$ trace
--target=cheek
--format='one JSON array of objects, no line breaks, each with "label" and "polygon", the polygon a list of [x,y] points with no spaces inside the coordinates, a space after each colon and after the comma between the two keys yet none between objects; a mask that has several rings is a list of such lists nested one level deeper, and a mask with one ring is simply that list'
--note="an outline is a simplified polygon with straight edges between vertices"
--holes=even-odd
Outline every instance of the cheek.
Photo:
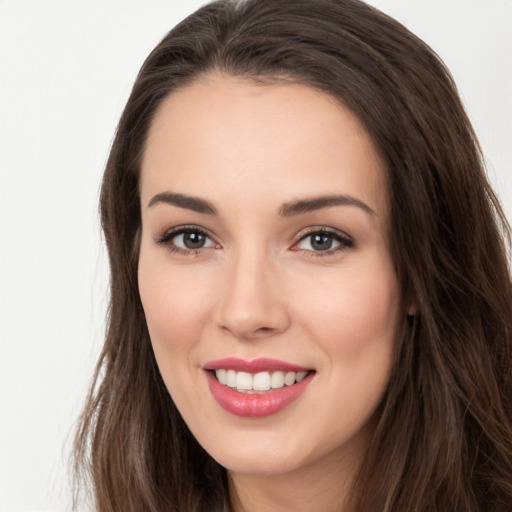
[{"label": "cheek", "polygon": [[375,271],[367,268],[359,276],[355,271],[339,280],[333,279],[326,283],[322,294],[312,294],[302,299],[303,325],[309,331],[309,335],[326,356],[322,378],[326,388],[331,390],[336,389],[336,393],[326,394],[323,401],[315,404],[319,429],[327,428],[326,436],[336,442],[343,436],[349,436],[363,429],[365,425],[371,426],[371,420],[386,390],[391,373],[396,343],[400,302],[399,288],[393,273],[382,272],[378,267]]},{"label": "cheek", "polygon": [[301,317],[310,322],[309,329],[333,348],[329,352],[343,351],[347,355],[364,350],[370,345],[392,343],[395,337],[399,308],[399,288],[393,273],[367,267],[359,272],[355,270],[340,277],[332,276],[319,286],[310,288],[316,292],[301,295],[300,305],[302,310]]},{"label": "cheek", "polygon": [[189,273],[182,268],[172,268],[166,262],[154,257],[150,260],[141,252],[139,267],[139,291],[157,364],[164,382],[179,410],[184,414],[190,407],[190,403],[197,403],[202,400],[193,384],[193,378],[197,375],[198,369],[196,351],[202,336],[211,301],[209,296],[205,292],[205,285],[203,277]]},{"label": "cheek", "polygon": [[175,269],[157,259],[149,262],[142,255],[139,264],[139,290],[151,338],[156,351],[159,345],[165,345],[178,351],[181,347],[186,346],[199,336],[200,329],[203,324],[200,320],[209,308],[210,298],[205,290],[209,288],[205,284],[204,277],[196,274],[191,274],[180,268]]},{"label": "cheek", "polygon": [[188,272],[183,267],[172,268],[165,260],[165,255],[160,258],[145,258],[142,250],[139,265],[139,290],[154,353],[163,380],[179,410],[183,413],[187,411],[191,403],[197,403],[201,398],[193,384],[193,379],[199,370],[196,354],[203,332],[211,301],[205,290],[204,276]]}]

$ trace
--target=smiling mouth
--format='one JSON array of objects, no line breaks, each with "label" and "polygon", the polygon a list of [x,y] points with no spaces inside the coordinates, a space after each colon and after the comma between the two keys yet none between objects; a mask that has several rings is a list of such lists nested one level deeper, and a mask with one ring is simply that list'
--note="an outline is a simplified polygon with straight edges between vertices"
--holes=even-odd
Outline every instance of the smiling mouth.
[{"label": "smiling mouth", "polygon": [[299,398],[310,384],[316,374],[316,370],[284,361],[262,357],[250,360],[232,357],[207,362],[203,367],[205,371],[210,392],[221,407],[231,414],[241,417],[260,418],[266,417],[282,411]]},{"label": "smiling mouth", "polygon": [[253,374],[246,372],[220,368],[211,371],[219,383],[236,391],[241,393],[252,394],[262,394],[283,388],[292,386],[300,382],[314,371],[314,370],[297,372],[291,371],[264,371]]}]

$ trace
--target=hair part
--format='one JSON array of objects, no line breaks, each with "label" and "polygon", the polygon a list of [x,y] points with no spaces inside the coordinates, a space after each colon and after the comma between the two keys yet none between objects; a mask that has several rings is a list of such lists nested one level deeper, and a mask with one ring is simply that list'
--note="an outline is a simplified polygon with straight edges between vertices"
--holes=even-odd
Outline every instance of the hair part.
[{"label": "hair part", "polygon": [[105,170],[100,201],[101,220],[110,259],[110,304],[106,339],[76,438],[76,469],[89,473],[99,512],[215,511],[229,505],[226,472],[198,444],[179,415],[165,387],[155,361],[138,292],[137,271],[141,224],[139,193],[140,166],[150,126],[159,107],[169,94],[215,72],[266,83],[289,81],[314,87],[336,98],[360,119],[377,147],[385,165],[391,212],[390,245],[405,304],[414,304],[414,316],[405,316],[398,338],[394,371],[381,407],[380,420],[361,467],[353,493],[354,510],[392,512],[428,511],[503,512],[512,505],[512,290],[506,250],[510,229],[485,175],[480,149],[449,72],[429,47],[392,18],[358,0],[220,0],[201,8],[170,31],[144,62],[120,121]]}]

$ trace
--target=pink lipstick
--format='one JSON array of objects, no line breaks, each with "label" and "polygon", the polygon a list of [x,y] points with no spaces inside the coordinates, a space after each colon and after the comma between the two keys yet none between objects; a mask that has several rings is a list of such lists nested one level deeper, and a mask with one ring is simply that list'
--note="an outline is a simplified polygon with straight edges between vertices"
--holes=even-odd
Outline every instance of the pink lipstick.
[{"label": "pink lipstick", "polygon": [[277,360],[268,358],[259,358],[251,360],[247,360],[231,357],[212,361],[203,366],[205,370],[213,370],[221,368],[228,369],[232,369],[236,371],[242,371],[250,373],[256,373],[266,371],[292,371],[299,372],[312,370],[311,369]]},{"label": "pink lipstick", "polygon": [[301,396],[311,381],[315,373],[312,369],[278,360],[265,358],[246,360],[235,358],[225,358],[207,363],[204,367],[210,391],[220,406],[232,414],[244,417],[265,417],[279,412]]}]

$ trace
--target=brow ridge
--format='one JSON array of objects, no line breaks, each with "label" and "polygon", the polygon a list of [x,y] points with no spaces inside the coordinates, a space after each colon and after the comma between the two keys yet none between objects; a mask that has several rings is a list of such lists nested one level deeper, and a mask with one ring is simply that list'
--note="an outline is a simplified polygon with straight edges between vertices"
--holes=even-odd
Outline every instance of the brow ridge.
[{"label": "brow ridge", "polygon": [[163,192],[152,197],[148,204],[148,209],[158,204],[163,203],[194,211],[202,214],[215,215],[218,213],[215,207],[209,202],[203,199],[178,193],[167,192]]},{"label": "brow ridge", "polygon": [[368,214],[372,216],[376,215],[375,211],[362,201],[349,195],[327,195],[325,196],[321,196],[296,200],[287,203],[282,206],[279,211],[279,215],[283,217],[289,217],[302,214],[325,208],[337,206],[347,206],[356,207],[361,209]]}]

